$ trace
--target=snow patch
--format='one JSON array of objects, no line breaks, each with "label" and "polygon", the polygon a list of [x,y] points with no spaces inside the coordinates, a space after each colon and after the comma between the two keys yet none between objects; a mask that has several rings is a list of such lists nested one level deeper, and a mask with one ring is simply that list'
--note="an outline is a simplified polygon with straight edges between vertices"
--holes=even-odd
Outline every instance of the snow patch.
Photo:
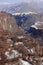
[{"label": "snow patch", "polygon": [[23,42],[17,42],[13,45],[17,45],[22,44],[23,46]]},{"label": "snow patch", "polygon": [[21,59],[19,59],[20,65],[32,65],[30,63]]},{"label": "snow patch", "polygon": [[34,25],[30,26],[36,29],[39,29]]},{"label": "snow patch", "polygon": [[12,53],[11,53],[8,51],[5,52],[5,54],[7,57],[7,59],[10,59],[8,60],[16,58],[20,55],[16,50],[12,50]]},{"label": "snow patch", "polygon": [[24,38],[24,36],[18,36],[19,40],[20,39]]}]

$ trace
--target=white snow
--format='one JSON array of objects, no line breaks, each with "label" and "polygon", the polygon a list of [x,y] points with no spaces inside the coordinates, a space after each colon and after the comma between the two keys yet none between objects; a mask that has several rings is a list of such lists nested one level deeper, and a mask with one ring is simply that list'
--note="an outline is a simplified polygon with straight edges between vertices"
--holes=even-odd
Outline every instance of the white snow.
[{"label": "white snow", "polygon": [[36,25],[42,25],[43,23],[43,22],[39,22],[39,21],[34,24]]},{"label": "white snow", "polygon": [[14,46],[12,45],[14,44],[10,44],[10,47]]},{"label": "white snow", "polygon": [[18,36],[19,40],[20,39],[24,38],[24,36]]},{"label": "white snow", "polygon": [[21,15],[21,17],[24,13],[26,15],[33,14],[38,14],[35,12],[25,12],[21,13],[15,13],[11,15]]},{"label": "white snow", "polygon": [[12,50],[12,53],[11,53],[8,51],[5,52],[5,54],[7,57],[7,59],[11,59],[16,58],[20,55],[16,50]]},{"label": "white snow", "polygon": [[21,59],[19,59],[20,65],[32,65],[30,63]]},{"label": "white snow", "polygon": [[7,39],[8,44],[9,43],[13,43],[14,42],[10,39]]},{"label": "white snow", "polygon": [[11,30],[12,26],[12,25],[10,24],[9,26]]},{"label": "white snow", "polygon": [[10,49],[12,48],[8,48],[8,51],[12,50]]},{"label": "white snow", "polygon": [[38,22],[40,21],[36,22],[34,25],[30,26],[36,29],[43,29],[43,22]]},{"label": "white snow", "polygon": [[14,46],[15,45],[17,45],[22,44],[23,46],[23,42],[15,42]]},{"label": "white snow", "polygon": [[27,55],[26,60],[28,60],[28,56]]},{"label": "white snow", "polygon": [[7,42],[10,43],[11,48],[13,45],[13,41],[11,39],[7,39]]},{"label": "white snow", "polygon": [[14,15],[20,15],[20,13],[13,13],[15,14],[11,14]]},{"label": "white snow", "polygon": [[2,60],[1,56],[0,59],[1,60]]},{"label": "white snow", "polygon": [[34,48],[31,48],[30,50],[33,55],[35,51]]},{"label": "white snow", "polygon": [[30,26],[36,29],[39,29],[34,25]]}]

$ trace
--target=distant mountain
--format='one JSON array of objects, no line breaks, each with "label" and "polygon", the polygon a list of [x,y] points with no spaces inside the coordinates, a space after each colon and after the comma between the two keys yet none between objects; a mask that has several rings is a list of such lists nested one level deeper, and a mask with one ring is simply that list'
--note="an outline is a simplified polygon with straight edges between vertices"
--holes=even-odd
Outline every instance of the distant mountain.
[{"label": "distant mountain", "polygon": [[16,6],[16,7],[15,11],[18,12],[22,13],[23,12],[37,12],[38,13],[43,12],[43,2],[36,2],[32,1],[34,2],[24,3],[19,4],[21,5]]},{"label": "distant mountain", "polygon": [[6,6],[2,6],[2,4],[0,10],[5,11],[12,14],[17,13],[30,12],[37,12],[38,13],[43,12],[43,2],[36,2],[32,1],[34,2],[28,2],[30,3],[23,2],[19,4],[14,4],[10,5],[12,4]]},{"label": "distant mountain", "polygon": [[14,5],[5,9],[5,11],[13,14],[13,13],[17,13],[30,12],[37,12],[37,7],[38,9],[37,5],[36,5],[33,3],[34,4],[30,3],[21,3],[21,4],[14,6]]}]

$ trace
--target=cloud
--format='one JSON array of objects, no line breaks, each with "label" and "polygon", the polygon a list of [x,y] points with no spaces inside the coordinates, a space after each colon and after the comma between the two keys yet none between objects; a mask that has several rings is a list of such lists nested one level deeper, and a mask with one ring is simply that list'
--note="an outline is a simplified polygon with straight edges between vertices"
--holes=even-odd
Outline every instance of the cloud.
[{"label": "cloud", "polygon": [[13,3],[5,2],[0,2],[0,5],[8,5]]}]

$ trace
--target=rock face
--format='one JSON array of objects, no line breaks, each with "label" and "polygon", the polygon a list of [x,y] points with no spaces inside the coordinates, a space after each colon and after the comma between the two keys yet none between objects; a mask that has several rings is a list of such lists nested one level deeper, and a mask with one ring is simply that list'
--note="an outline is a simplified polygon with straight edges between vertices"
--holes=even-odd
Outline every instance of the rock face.
[{"label": "rock face", "polygon": [[[28,33],[30,33],[32,36],[37,37],[37,36],[43,36],[43,22],[38,22],[36,23],[30,27],[31,28],[25,31],[28,31]],[[27,32],[26,33],[27,33]]]},{"label": "rock face", "polygon": [[33,36],[37,37],[38,36],[42,36],[43,33],[42,30],[38,29],[36,30],[35,28],[31,27],[29,31],[29,34],[30,32]]},{"label": "rock face", "polygon": [[18,28],[18,26],[17,26],[15,18],[10,14],[4,12],[0,12],[0,30],[4,30],[3,31],[7,33],[5,34],[12,33],[10,34],[15,34],[17,32]]},{"label": "rock face", "polygon": [[14,16],[15,19],[16,17],[16,21],[19,27],[20,25],[24,30],[25,32],[25,28],[27,31],[29,27],[38,21],[43,22],[43,13],[39,13],[35,14],[36,13],[30,14],[32,13],[28,14],[30,13],[26,14],[27,13],[21,14],[20,13],[18,14],[14,15],[16,14],[12,15]]},{"label": "rock face", "polygon": [[30,27],[30,29],[26,30],[25,34],[26,32],[26,34],[30,34],[34,37],[42,36],[43,35],[43,31],[39,29],[35,29],[34,27]]}]

